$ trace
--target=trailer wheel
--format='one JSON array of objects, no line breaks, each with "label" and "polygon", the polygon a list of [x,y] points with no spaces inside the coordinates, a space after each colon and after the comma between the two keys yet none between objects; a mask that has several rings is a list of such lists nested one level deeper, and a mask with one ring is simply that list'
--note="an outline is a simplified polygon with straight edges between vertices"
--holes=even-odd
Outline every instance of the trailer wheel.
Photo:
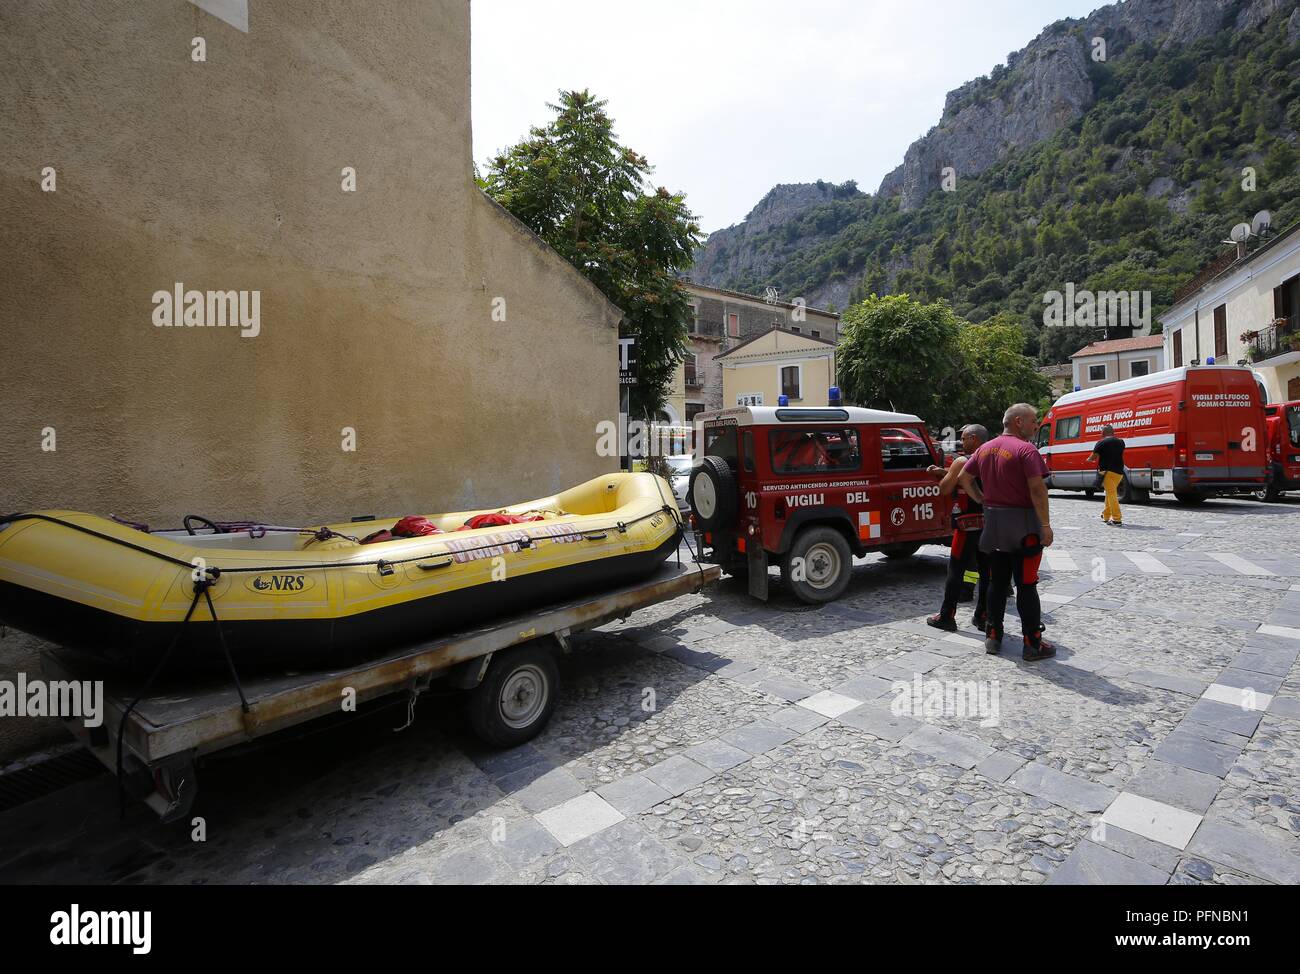
[{"label": "trailer wheel", "polygon": [[493,660],[483,681],[470,695],[467,711],[472,730],[485,742],[502,747],[514,746],[530,740],[544,728],[556,705],[559,676],[555,659],[548,649],[533,645],[525,645],[497,655]]},{"label": "trailer wheel", "polygon": [[1186,506],[1194,506],[1199,505],[1205,502],[1207,498],[1202,494],[1191,492],[1175,492],[1175,497],[1178,502]]},{"label": "trailer wheel", "polygon": [[823,526],[814,526],[801,531],[796,537],[789,551],[782,557],[781,566],[783,579],[787,587],[802,601],[809,604],[818,604],[833,601],[841,595],[849,583],[852,564],[852,557],[847,541],[837,529]]}]

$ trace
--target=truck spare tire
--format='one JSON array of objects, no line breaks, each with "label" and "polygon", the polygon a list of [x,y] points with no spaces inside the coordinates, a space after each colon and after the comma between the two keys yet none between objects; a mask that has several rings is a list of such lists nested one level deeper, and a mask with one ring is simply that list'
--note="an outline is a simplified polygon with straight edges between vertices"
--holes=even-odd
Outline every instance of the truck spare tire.
[{"label": "truck spare tire", "polygon": [[737,488],[735,476],[726,460],[721,457],[709,455],[704,457],[700,464],[692,471],[688,491],[688,500],[697,523],[703,530],[710,531],[733,527],[737,511]]}]

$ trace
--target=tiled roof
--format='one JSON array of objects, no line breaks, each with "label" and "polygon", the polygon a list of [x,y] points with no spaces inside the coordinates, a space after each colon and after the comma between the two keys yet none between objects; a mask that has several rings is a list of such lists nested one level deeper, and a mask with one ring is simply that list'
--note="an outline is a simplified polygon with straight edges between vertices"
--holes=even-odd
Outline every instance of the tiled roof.
[{"label": "tiled roof", "polygon": [[1073,354],[1070,358],[1107,354],[1112,354],[1151,348],[1151,349],[1163,347],[1163,335],[1152,335],[1150,336],[1112,340],[1093,343],[1080,349]]}]

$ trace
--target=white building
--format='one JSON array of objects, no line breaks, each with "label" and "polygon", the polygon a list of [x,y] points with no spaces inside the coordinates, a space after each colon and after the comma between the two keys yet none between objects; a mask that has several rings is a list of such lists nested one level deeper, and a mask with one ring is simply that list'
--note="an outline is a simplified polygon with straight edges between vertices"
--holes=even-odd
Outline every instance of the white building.
[{"label": "white building", "polygon": [[1229,254],[1211,264],[1175,294],[1174,304],[1158,319],[1163,323],[1165,356],[1171,367],[1208,362],[1210,358],[1225,364],[1252,364],[1265,384],[1271,402],[1300,400],[1300,223],[1268,239],[1243,255]]},{"label": "white building", "polygon": [[1099,341],[1081,348],[1071,356],[1072,389],[1079,390],[1163,371],[1166,367],[1167,360],[1162,336],[1156,335]]}]

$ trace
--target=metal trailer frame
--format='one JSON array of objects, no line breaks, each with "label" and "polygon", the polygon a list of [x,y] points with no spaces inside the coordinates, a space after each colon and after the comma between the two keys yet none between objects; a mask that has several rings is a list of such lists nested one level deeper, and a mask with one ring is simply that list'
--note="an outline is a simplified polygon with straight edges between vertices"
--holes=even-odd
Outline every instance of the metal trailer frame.
[{"label": "metal trailer frame", "polygon": [[[123,726],[121,786],[168,822],[187,816],[197,793],[197,758],[251,742],[277,732],[340,712],[345,690],[352,689],[356,705],[403,693],[412,705],[437,677],[454,689],[471,690],[482,681],[495,654],[541,640],[553,640],[567,653],[569,634],[625,618],[635,610],[702,589],[721,578],[718,566],[667,562],[646,580],[445,636],[345,668],[322,671],[266,674],[240,678],[249,708],[245,711],[227,674],[219,672],[182,676],[141,695],[142,677],[122,672],[87,654],[61,648],[46,650],[41,657],[42,671],[49,680],[104,681],[102,725],[88,729],[81,718],[63,718],[66,728],[86,745],[111,772],[117,772],[118,730]],[[123,725],[122,716],[138,700]]]}]

